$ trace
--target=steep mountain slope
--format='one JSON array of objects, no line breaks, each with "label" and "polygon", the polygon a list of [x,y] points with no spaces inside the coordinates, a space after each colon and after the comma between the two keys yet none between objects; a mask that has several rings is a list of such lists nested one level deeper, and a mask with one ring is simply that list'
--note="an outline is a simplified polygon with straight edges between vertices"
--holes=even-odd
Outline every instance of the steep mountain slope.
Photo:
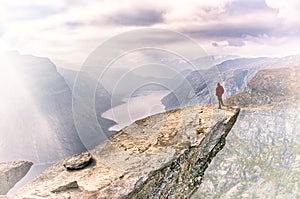
[{"label": "steep mountain slope", "polygon": [[49,168],[38,177],[20,190],[13,198],[101,198],[188,198],[197,188],[201,182],[205,171],[214,156],[222,149],[225,144],[225,138],[234,124],[238,115],[239,109],[229,107],[223,110],[219,110],[215,105],[203,105],[202,106],[188,107],[154,115],[137,121],[126,127],[91,151],[93,158],[89,166],[82,169],[75,170],[68,170],[63,166],[75,161],[77,165],[82,165],[82,160],[78,157],[89,157],[89,154],[84,154],[60,162]]},{"label": "steep mountain slope", "polygon": [[1,138],[0,145],[0,161],[5,161],[23,159],[29,160],[37,164],[43,164],[57,161],[68,156],[86,150],[81,142],[74,125],[72,114],[71,93],[69,88],[61,75],[56,71],[56,67],[49,59],[12,53],[1,60],[3,73],[1,75],[1,82],[0,114],[1,112],[0,133]]},{"label": "steep mountain slope", "polygon": [[[114,131],[109,131],[108,128],[116,124],[114,121],[104,118],[100,115],[106,111],[111,108],[111,95],[103,86],[99,85],[98,85],[95,91],[95,109],[98,121],[101,125],[103,132],[108,136],[109,136],[115,133]],[[75,81],[79,71],[75,71],[67,69],[62,68],[58,68],[59,73],[63,76],[71,91],[72,92],[73,92]],[[89,87],[92,87],[92,83],[91,78],[92,78],[89,74],[81,72],[80,71],[80,75],[86,90],[89,90]],[[97,145],[101,140],[96,140]]]},{"label": "steep mountain slope", "polygon": [[207,171],[207,174],[204,180],[198,191],[193,198],[261,198],[285,198],[296,199],[300,197],[299,185],[300,177],[300,136],[299,131],[300,125],[299,120],[300,104],[299,97],[300,91],[299,87],[300,83],[300,67],[285,67],[287,68],[268,69],[260,71],[255,76],[248,84],[248,88],[243,92],[234,96],[226,101],[230,104],[236,104],[243,107],[239,117],[232,131],[228,137],[228,142],[221,154],[227,155],[224,159],[222,155],[216,157]]}]

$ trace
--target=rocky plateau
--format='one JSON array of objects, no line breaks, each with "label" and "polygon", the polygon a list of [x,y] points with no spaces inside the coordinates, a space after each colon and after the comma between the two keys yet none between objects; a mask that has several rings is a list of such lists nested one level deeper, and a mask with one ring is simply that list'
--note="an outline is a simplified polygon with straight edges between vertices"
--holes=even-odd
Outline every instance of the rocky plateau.
[{"label": "rocky plateau", "polygon": [[205,171],[213,158],[224,146],[226,137],[238,117],[239,109],[235,107],[228,107],[221,110],[217,109],[216,105],[202,105],[178,109],[154,115],[137,121],[123,129],[90,151],[92,160],[83,167],[73,170],[66,169],[64,165],[71,162],[80,164],[80,159],[87,160],[88,154],[75,156],[57,163],[46,170],[39,176],[19,190],[12,198],[110,198],[189,198],[201,184]]}]

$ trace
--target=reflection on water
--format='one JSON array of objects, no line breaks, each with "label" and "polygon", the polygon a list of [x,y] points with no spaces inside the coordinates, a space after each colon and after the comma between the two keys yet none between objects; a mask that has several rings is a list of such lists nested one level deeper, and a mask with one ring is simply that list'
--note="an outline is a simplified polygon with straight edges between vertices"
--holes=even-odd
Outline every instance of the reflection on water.
[{"label": "reflection on water", "polygon": [[170,92],[165,90],[163,91],[145,91],[137,96],[132,97],[128,99],[124,99],[125,103],[112,108],[102,114],[102,117],[114,120],[117,124],[109,129],[110,130],[115,130],[117,131],[126,126],[139,119],[141,119],[147,116],[155,114],[160,112],[164,112],[164,106],[161,102],[160,100]]}]

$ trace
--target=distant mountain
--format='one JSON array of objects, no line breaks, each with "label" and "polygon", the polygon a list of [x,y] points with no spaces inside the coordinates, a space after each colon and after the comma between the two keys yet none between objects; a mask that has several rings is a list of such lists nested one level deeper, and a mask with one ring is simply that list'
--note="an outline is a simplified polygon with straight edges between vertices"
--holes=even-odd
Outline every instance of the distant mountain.
[{"label": "distant mountain", "polygon": [[215,88],[218,81],[224,86],[225,90],[224,98],[226,98],[234,95],[246,89],[247,89],[248,84],[258,71],[261,70],[271,68],[276,68],[284,66],[296,66],[300,65],[300,56],[296,55],[282,58],[239,58],[231,60],[227,60],[207,70],[195,71],[191,72],[180,85],[164,98],[162,99],[162,103],[165,105],[167,110],[173,109],[179,107],[201,103],[216,103]]},{"label": "distant mountain", "polygon": [[300,84],[297,83],[300,78],[300,67],[285,67],[283,68],[265,69],[258,71],[254,77],[249,81],[246,89],[239,93],[233,96],[226,100],[228,104],[246,107],[253,107],[266,104],[279,103],[287,101],[293,101],[300,96]]},{"label": "distant mountain", "polygon": [[260,58],[239,58],[227,60],[221,63],[216,65],[217,69],[221,72],[228,71],[230,70],[254,68],[263,64],[270,61],[274,60],[274,58],[258,57]]},{"label": "distant mountain", "polygon": [[212,55],[210,56],[215,66],[216,65],[220,64],[228,60],[231,60],[239,58],[241,56],[233,55]]}]

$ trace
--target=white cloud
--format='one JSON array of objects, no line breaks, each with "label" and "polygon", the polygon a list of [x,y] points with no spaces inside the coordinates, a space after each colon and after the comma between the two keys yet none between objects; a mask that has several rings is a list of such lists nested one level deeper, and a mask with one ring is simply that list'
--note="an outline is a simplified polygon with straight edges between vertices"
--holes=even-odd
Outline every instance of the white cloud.
[{"label": "white cloud", "polygon": [[284,19],[288,20],[292,22],[297,21],[299,21],[300,15],[300,11],[299,13],[300,7],[300,1],[298,0],[266,0],[267,5],[273,8],[278,10],[278,16]]},{"label": "white cloud", "polygon": [[[0,39],[1,45],[0,50],[13,49],[26,53],[49,57],[54,60],[63,60],[59,63],[72,62],[79,65],[83,62],[90,52],[102,42],[117,34],[142,26],[168,28],[188,34],[202,45],[211,53],[217,54],[226,52],[234,54],[242,53],[257,54],[263,53],[268,54],[267,50],[273,54],[281,54],[280,47],[291,48],[293,55],[299,45],[300,33],[297,29],[299,16],[300,4],[299,0],[266,0],[266,4],[261,0],[250,1],[242,0],[226,0],[204,1],[195,0],[185,1],[180,0],[166,1],[155,0],[149,1],[90,0],[86,2],[73,0],[45,0],[41,1],[31,0],[20,1],[16,0],[0,0],[1,23],[0,32]],[[149,15],[157,14],[156,19],[152,16],[147,17],[147,13],[142,12],[146,10]],[[261,53],[256,49],[265,49]],[[126,18],[125,23],[121,18]],[[142,22],[137,20],[147,20]],[[211,45],[214,43],[219,45]]]}]

